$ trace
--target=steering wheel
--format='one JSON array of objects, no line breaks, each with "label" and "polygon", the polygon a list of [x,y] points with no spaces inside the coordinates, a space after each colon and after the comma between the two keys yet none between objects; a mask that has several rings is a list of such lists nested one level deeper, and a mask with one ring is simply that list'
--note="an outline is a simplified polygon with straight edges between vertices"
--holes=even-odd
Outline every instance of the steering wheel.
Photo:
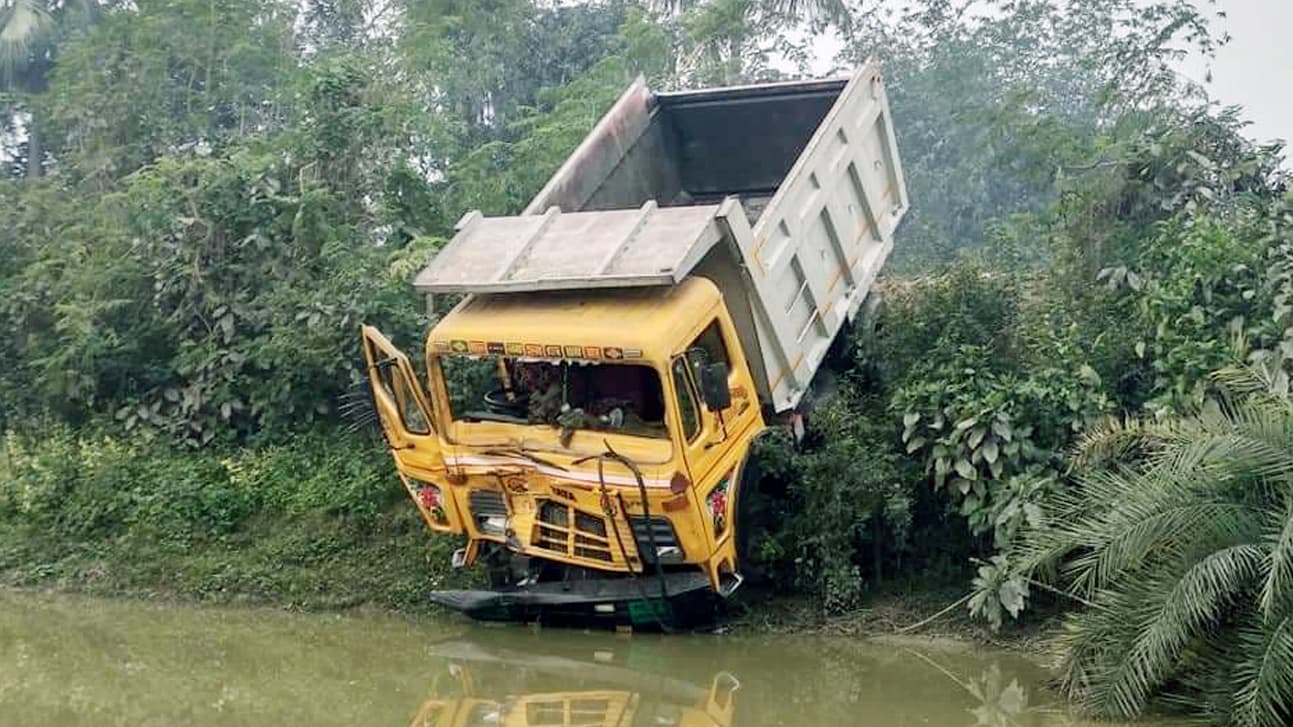
[{"label": "steering wheel", "polygon": [[528,393],[514,393],[512,400],[508,400],[505,390],[500,387],[486,392],[482,399],[489,410],[497,413],[510,414],[525,413],[528,409]]}]

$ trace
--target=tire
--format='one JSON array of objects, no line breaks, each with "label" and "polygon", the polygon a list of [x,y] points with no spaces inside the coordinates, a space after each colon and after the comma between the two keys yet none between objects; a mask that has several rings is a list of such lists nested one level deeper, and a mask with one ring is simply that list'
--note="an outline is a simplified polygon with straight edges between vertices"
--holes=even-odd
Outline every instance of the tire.
[{"label": "tire", "polygon": [[737,567],[747,585],[761,588],[771,582],[773,574],[764,566],[757,552],[759,544],[775,525],[773,483],[766,479],[753,446],[740,466],[736,492],[734,534],[736,541]]}]

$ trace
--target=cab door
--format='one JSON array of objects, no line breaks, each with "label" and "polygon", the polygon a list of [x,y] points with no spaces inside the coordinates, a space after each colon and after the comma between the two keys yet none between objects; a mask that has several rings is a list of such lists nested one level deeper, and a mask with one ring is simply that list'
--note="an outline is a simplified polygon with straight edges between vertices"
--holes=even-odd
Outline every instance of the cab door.
[{"label": "cab door", "polygon": [[[734,558],[732,527],[734,512],[733,499],[736,469],[747,448],[744,443],[752,422],[761,416],[753,396],[753,384],[729,318],[717,312],[702,318],[703,324],[694,331],[687,346],[670,360],[670,372],[678,403],[679,415],[684,441],[684,454],[695,490],[696,505],[709,525],[708,536],[716,563]],[[728,410],[711,411],[703,403],[700,385],[700,369],[711,363],[725,363],[729,369],[728,386],[732,401]],[[718,578],[716,566],[713,578]]]},{"label": "cab door", "polygon": [[[712,478],[715,468],[731,469],[744,452],[736,451],[736,436],[748,428],[752,419],[758,415],[758,408],[752,400],[753,385],[730,324],[724,316],[710,315],[692,335],[689,345],[671,359],[671,375],[680,399],[679,405],[686,442],[685,456],[693,480],[698,482]],[[728,387],[732,397],[732,405],[724,411],[713,411],[704,405],[700,385],[700,370],[704,365],[723,362],[728,368]]]},{"label": "cab door", "polygon": [[456,509],[445,499],[448,495],[444,487],[445,466],[440,442],[434,428],[429,398],[407,356],[400,351],[376,328],[365,325],[361,330],[367,372],[376,411],[388,447],[394,458],[402,481],[430,526],[438,530],[453,530],[457,525]]}]

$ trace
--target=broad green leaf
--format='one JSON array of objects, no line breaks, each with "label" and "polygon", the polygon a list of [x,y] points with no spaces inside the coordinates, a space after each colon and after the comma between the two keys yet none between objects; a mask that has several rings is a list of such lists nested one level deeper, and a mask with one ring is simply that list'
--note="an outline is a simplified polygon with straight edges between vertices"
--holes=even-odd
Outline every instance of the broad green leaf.
[{"label": "broad green leaf", "polygon": [[1009,423],[998,419],[992,423],[991,427],[994,434],[1005,442],[1010,442],[1013,434],[1012,429]]},{"label": "broad green leaf", "polygon": [[989,464],[989,468],[994,479],[1000,479],[1003,473],[1005,460],[1003,458],[999,458]]},{"label": "broad green leaf", "polygon": [[989,439],[983,443],[981,450],[984,458],[989,464],[993,464],[997,462],[999,454],[998,444],[995,439]]}]

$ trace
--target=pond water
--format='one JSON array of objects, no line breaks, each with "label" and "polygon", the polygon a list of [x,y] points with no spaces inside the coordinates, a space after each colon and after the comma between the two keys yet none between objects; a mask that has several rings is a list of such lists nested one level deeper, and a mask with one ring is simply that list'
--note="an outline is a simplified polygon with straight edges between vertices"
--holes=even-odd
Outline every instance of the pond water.
[{"label": "pond water", "polygon": [[1044,727],[1080,724],[1044,686],[1045,673],[1025,658],[1009,654],[924,643],[896,644],[834,638],[629,635],[520,627],[484,627],[454,618],[439,620],[386,616],[294,614],[261,609],[217,609],[0,591],[0,726],[213,725],[475,727],[567,726],[610,727],[725,727],[861,725],[880,727]]}]

